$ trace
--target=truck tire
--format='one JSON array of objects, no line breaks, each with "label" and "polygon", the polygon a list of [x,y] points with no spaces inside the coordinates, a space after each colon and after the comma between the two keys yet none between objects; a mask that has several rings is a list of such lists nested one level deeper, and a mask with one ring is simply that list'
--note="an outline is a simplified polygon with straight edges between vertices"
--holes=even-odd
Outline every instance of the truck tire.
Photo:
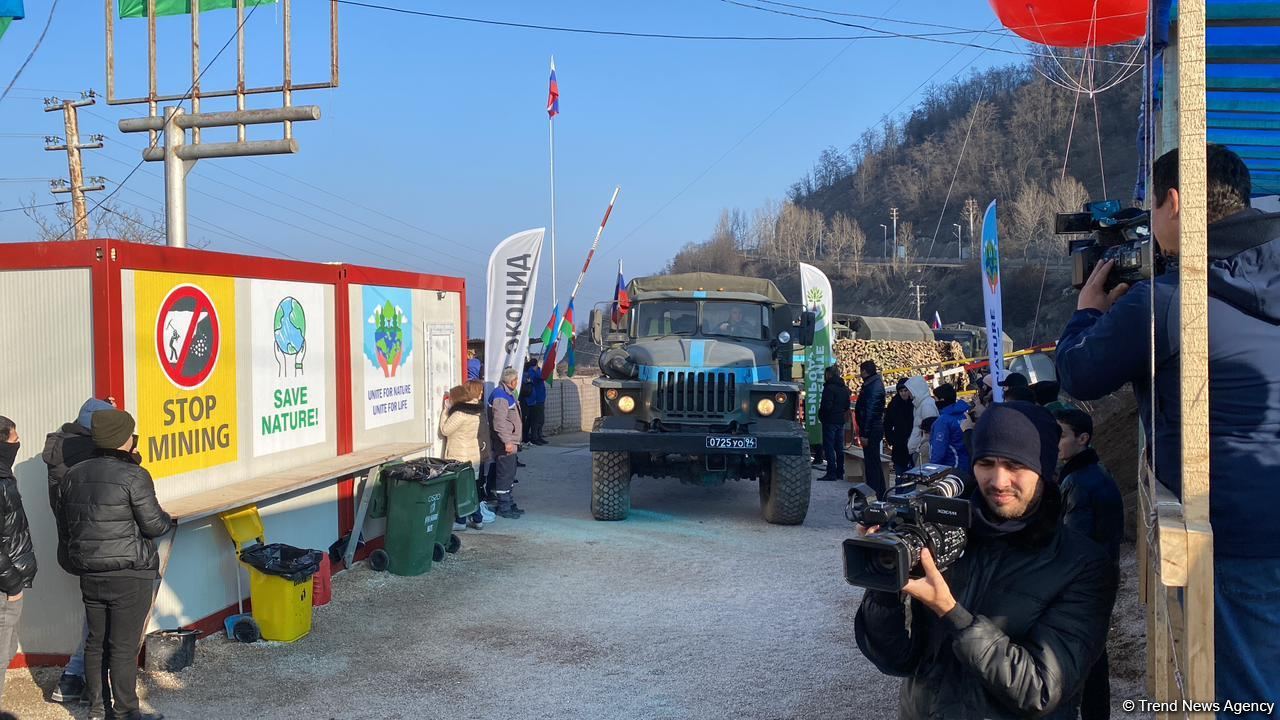
[{"label": "truck tire", "polygon": [[771,524],[796,525],[803,523],[809,506],[812,478],[809,463],[809,447],[806,441],[802,455],[793,456],[777,456],[772,458],[770,470],[760,479],[760,490],[761,508],[764,519]]},{"label": "truck tire", "polygon": [[604,521],[623,520],[628,516],[630,508],[630,484],[631,478],[629,454],[624,452],[592,452],[592,484],[591,509],[594,519]]}]

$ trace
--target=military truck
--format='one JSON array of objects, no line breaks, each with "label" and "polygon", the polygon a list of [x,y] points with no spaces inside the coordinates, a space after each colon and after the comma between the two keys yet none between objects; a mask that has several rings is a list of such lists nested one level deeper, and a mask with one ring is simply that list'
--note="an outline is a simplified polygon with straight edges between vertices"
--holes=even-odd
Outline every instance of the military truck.
[{"label": "military truck", "polygon": [[813,343],[814,314],[788,302],[770,280],[709,273],[688,273],[638,278],[627,286],[632,309],[616,324],[607,305],[591,311],[590,338],[603,348],[599,362],[603,375],[593,382],[600,394],[601,413],[589,438],[592,457],[592,515],[598,520],[623,520],[630,512],[630,488],[633,477],[676,478],[687,484],[715,487],[731,479],[757,481],[764,520],[777,524],[801,524],[807,514],[811,481],[807,436],[799,415],[799,385],[791,381],[794,346]]},{"label": "military truck", "polygon": [[[959,342],[963,348],[966,357],[975,358],[985,358],[989,352],[986,327],[958,322],[945,324],[940,328],[933,331],[936,339]],[[1010,336],[1002,333],[1002,353],[1007,354],[1013,352],[1013,342]]]}]

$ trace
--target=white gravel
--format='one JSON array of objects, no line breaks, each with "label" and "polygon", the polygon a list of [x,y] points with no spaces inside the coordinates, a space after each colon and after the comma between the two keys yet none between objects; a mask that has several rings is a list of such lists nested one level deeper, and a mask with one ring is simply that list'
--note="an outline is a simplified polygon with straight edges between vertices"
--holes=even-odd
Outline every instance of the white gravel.
[{"label": "white gravel", "polygon": [[[363,565],[334,577],[334,602],[315,611],[313,633],[296,643],[235,644],[220,636],[200,641],[195,665],[179,674],[142,674],[145,702],[174,719],[313,718],[582,718],[855,718],[871,720],[896,717],[897,679],[882,676],[862,657],[853,640],[853,618],[861,594],[842,579],[839,544],[851,529],[841,513],[847,484],[816,483],[808,520],[800,527],[774,527],[760,520],[754,482],[702,489],[667,481],[637,481],[631,519],[620,523],[593,522],[589,514],[589,460],[584,435],[571,435],[525,453],[517,497],[527,516],[462,533],[463,549],[422,577],[404,578],[371,572]],[[1142,625],[1129,546],[1122,618],[1113,634],[1113,693],[1118,718],[1121,699],[1141,697]],[[84,707],[66,708],[46,701],[58,669],[9,671],[3,706],[24,719],[84,718]]]}]

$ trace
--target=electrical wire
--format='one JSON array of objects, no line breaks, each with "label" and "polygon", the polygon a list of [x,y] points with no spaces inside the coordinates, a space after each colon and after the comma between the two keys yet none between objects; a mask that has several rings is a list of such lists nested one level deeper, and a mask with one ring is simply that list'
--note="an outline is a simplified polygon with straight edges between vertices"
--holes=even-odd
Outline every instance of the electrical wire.
[{"label": "electrical wire", "polygon": [[10,208],[0,209],[0,213],[5,213],[23,211],[65,205],[68,201],[63,201],[59,202],[55,202],[25,206],[21,206],[14,208]]},{"label": "electrical wire", "polygon": [[[775,35],[760,36],[740,35],[714,35],[637,32],[580,28],[513,22],[429,12],[354,0],[336,0],[339,4],[407,15],[493,26],[592,35],[634,38],[702,41],[739,41],[762,42],[813,41],[850,41],[866,39],[910,39],[973,47],[983,46],[949,40],[932,34],[895,33],[877,30],[876,34],[864,35],[797,36]],[[1033,52],[998,49],[995,51],[1019,56],[1039,56]],[[752,9],[788,14],[767,8],[756,7]],[[944,34],[965,34],[969,32],[962,30]],[[840,24],[853,27],[859,26],[831,21]],[[810,18],[821,20],[826,18]]]},{"label": "electrical wire", "polygon": [[[228,39],[201,71],[178,103],[178,108],[190,98],[197,84],[237,37],[245,25],[261,5],[254,4]],[[76,218],[74,222],[54,240],[60,240],[76,226],[113,197],[132,177],[145,163],[145,159],[139,161],[127,175],[113,190],[100,200],[91,208],[86,211],[84,217]],[[151,143],[148,149],[156,148],[160,136],[158,133]]]},{"label": "electrical wire", "polygon": [[24,61],[6,86],[4,90],[0,95],[0,103],[4,100],[12,89],[19,78],[36,55],[42,44],[49,30],[58,4],[58,0],[53,0],[51,4],[49,14],[44,27],[34,46]]}]

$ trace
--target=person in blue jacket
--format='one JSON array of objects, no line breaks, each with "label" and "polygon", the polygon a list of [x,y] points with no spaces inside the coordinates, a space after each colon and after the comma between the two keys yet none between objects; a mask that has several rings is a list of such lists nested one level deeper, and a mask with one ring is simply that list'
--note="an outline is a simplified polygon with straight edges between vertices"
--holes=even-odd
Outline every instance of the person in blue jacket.
[{"label": "person in blue jacket", "polygon": [[967,402],[958,400],[955,388],[949,384],[943,384],[934,390],[934,396],[940,413],[932,427],[930,439],[930,462],[961,469],[967,472],[970,465],[969,453],[964,443],[962,424],[967,413],[971,408]]},{"label": "person in blue jacket", "polygon": [[524,407],[527,441],[536,445],[544,445],[549,442],[543,437],[543,428],[545,416],[546,384],[536,361],[531,357],[526,364],[520,400]]},{"label": "person in blue jacket", "polygon": [[[1208,371],[1210,483],[1210,521],[1214,534],[1216,699],[1280,697],[1280,633],[1280,538],[1258,514],[1280,505],[1280,377],[1276,360],[1280,355],[1280,214],[1265,214],[1250,207],[1251,181],[1247,166],[1227,147],[1207,146],[1208,253]],[[1152,168],[1153,200],[1151,230],[1163,254],[1174,259],[1174,269],[1151,280],[1105,289],[1112,262],[1097,265],[1079,296],[1077,306],[1057,345],[1056,362],[1062,390],[1080,400],[1097,399],[1132,383],[1157,478],[1180,497],[1180,329],[1178,256],[1180,249],[1180,204],[1177,149],[1158,158]]]},{"label": "person in blue jacket", "polygon": [[[1091,446],[1094,430],[1092,417],[1082,410],[1072,407],[1052,412],[1062,430],[1059,446],[1059,484],[1063,506],[1063,524],[1090,538],[1105,549],[1118,573],[1120,543],[1124,534],[1124,512],[1122,495],[1114,479],[1100,461],[1098,454]],[[1080,708],[1080,720],[1109,720],[1111,707],[1108,658],[1105,649],[1087,676],[1083,687]]]}]

